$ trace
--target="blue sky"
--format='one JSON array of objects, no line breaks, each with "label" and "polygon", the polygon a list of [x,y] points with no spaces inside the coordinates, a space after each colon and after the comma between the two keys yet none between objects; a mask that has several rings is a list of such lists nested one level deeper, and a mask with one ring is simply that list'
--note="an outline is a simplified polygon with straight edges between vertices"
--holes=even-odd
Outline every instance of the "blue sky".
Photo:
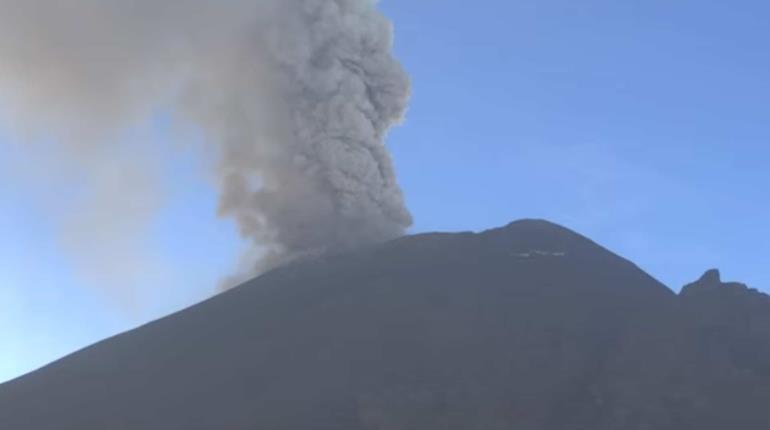
[{"label": "blue sky", "polygon": [[[769,291],[770,200],[765,189],[770,179],[770,80],[770,57],[765,46],[770,34],[766,21],[770,8],[766,2],[668,1],[483,1],[389,0],[379,3],[397,27],[396,51],[413,79],[414,95],[407,121],[390,135],[389,143],[408,202],[415,217],[414,232],[434,230],[480,230],[525,217],[546,217],[578,231],[632,260],[675,290],[711,267],[722,267],[725,276]],[[165,266],[177,269],[158,277],[150,273],[139,285],[140,306],[127,310],[83,279],[57,245],[54,221],[46,203],[56,191],[51,184],[22,181],[7,172],[27,165],[24,150],[6,133],[0,140],[0,380],[11,378],[95,341],[201,299],[210,293],[219,275],[230,268],[240,247],[232,225],[215,219],[216,195],[201,173],[200,156],[194,151],[165,153],[170,199],[154,224],[149,240]],[[147,123],[148,132],[158,141],[178,139],[158,117]]]}]

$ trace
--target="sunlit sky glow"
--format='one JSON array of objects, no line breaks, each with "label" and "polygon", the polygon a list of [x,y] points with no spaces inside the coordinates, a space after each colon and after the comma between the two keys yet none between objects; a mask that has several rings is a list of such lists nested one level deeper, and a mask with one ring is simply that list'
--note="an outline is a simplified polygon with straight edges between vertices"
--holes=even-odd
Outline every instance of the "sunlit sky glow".
[{"label": "sunlit sky glow", "polygon": [[[387,0],[379,4],[397,27],[396,51],[413,79],[414,95],[407,121],[388,138],[403,188],[416,221],[412,231],[486,229],[523,217],[544,217],[573,228],[633,261],[675,290],[711,267],[721,267],[725,275],[760,289],[770,289],[767,261],[770,254],[770,202],[765,189],[770,180],[770,108],[770,58],[766,55],[770,29],[765,23],[770,7],[766,2],[666,1],[627,2],[550,0],[488,1]],[[67,195],[54,185],[38,179],[25,147],[6,125],[0,133],[0,378],[8,380],[100,339],[198,301],[212,292],[218,277],[233,267],[240,245],[232,224],[215,218],[216,198],[195,145],[163,152],[168,200],[146,239],[164,270],[146,274],[134,291],[135,303],[128,307],[84,279],[56,244],[55,216],[49,208]],[[159,145],[194,138],[171,130],[162,114],[137,127]]]}]

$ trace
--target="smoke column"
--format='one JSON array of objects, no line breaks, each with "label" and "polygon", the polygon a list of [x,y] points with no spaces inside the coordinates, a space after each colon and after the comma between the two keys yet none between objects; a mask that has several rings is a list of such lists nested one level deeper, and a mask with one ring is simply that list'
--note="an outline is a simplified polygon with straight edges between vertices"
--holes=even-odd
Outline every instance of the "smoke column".
[{"label": "smoke column", "polygon": [[[119,207],[124,215],[114,227],[105,216],[99,223],[130,232],[125,214],[141,223],[154,208],[150,175],[142,174],[153,151],[140,146],[125,148],[118,137],[123,130],[149,117],[160,108],[170,110],[178,120],[196,124],[210,147],[220,199],[219,215],[235,220],[243,237],[254,246],[246,255],[256,256],[244,275],[250,275],[298,258],[338,251],[399,236],[411,224],[384,140],[386,133],[404,114],[410,91],[409,79],[391,53],[392,31],[390,23],[377,10],[372,0],[19,0],[0,0],[0,98],[23,123],[51,134],[73,170],[82,171],[98,192],[87,198],[90,212],[111,212],[101,206]],[[86,229],[78,229],[74,241],[95,242]],[[111,164],[120,163],[127,180],[115,180]]]}]

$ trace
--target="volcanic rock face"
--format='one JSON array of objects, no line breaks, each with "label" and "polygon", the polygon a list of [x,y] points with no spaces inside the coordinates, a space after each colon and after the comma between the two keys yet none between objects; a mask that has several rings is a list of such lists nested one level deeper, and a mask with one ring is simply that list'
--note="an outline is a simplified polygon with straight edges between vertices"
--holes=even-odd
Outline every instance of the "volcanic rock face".
[{"label": "volcanic rock face", "polygon": [[739,284],[724,284],[713,270],[677,295],[632,264],[577,234],[548,222],[526,220],[483,233],[433,234],[407,237],[355,253],[310,261],[279,269],[197,306],[91,347],[8,384],[0,386],[0,430],[208,430],[212,429],[427,430],[434,429],[653,430],[770,429],[770,302],[768,297]]}]

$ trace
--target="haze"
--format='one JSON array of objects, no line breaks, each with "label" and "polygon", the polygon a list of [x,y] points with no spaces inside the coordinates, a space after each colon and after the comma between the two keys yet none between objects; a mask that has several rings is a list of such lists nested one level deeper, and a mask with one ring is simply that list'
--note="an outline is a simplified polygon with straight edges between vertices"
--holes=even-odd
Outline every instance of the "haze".
[{"label": "haze", "polygon": [[[490,1],[478,3],[388,0],[376,5],[395,25],[395,55],[410,77],[414,91],[405,123],[392,131],[387,140],[414,225],[410,231],[481,229],[524,217],[543,217],[568,225],[635,261],[675,290],[710,267],[719,265],[725,274],[763,290],[770,285],[765,256],[770,255],[770,205],[762,185],[768,183],[768,88],[766,84],[770,62],[763,53],[770,33],[764,22],[770,7],[759,1],[741,2],[741,7],[717,2],[647,2],[640,4],[596,1],[582,2]],[[39,152],[55,147],[54,137],[16,121],[16,106],[10,101],[1,106],[3,124],[0,151],[0,334],[0,379],[9,379],[101,338],[209,296],[222,277],[238,271],[239,256],[249,248],[231,222],[217,218],[217,183],[211,179],[200,130],[180,123],[168,106],[156,106],[147,118],[120,132],[119,141],[140,142],[151,150],[152,162],[129,151],[123,159],[146,166],[133,184],[153,192],[131,195],[133,204],[152,208],[142,227],[110,261],[125,256],[126,271],[138,274],[116,293],[102,289],[61,241],[57,222],[69,212],[78,190],[68,179],[83,173],[46,160]],[[107,165],[104,178],[113,178],[116,166]],[[49,152],[53,160],[70,152]],[[33,148],[26,144],[31,138],[42,142]]]}]

